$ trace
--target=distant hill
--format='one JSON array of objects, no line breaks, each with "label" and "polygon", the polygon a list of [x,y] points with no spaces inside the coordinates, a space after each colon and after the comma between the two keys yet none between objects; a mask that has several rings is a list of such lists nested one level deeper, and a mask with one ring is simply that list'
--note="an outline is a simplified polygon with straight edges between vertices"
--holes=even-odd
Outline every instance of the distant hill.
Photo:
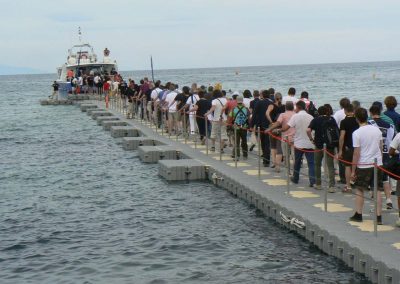
[{"label": "distant hill", "polygon": [[0,75],[7,75],[26,74],[37,74],[46,73],[40,70],[27,67],[18,67],[14,66],[0,65]]}]

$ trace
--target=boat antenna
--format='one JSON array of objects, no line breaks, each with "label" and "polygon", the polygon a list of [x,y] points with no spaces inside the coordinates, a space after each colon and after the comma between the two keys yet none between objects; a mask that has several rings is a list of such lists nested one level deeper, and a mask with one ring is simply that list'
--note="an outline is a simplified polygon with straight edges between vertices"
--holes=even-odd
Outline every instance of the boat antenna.
[{"label": "boat antenna", "polygon": [[154,75],[153,62],[152,55],[150,59],[151,59],[151,69],[152,77],[152,81],[155,82],[154,79]]},{"label": "boat antenna", "polygon": [[81,39],[82,35],[81,31],[81,27],[79,25],[78,30],[79,41],[81,44]]}]

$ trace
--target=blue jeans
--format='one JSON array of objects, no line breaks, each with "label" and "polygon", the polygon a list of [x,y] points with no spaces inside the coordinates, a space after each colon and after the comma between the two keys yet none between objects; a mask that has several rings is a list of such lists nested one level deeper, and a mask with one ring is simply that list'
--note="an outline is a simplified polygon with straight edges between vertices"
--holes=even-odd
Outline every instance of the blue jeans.
[{"label": "blue jeans", "polygon": [[[309,170],[308,171],[310,185],[314,185],[315,184],[314,163],[314,153],[312,152],[304,152],[300,150],[304,149],[298,149],[295,148],[295,161],[294,166],[293,181],[297,183],[299,180],[299,176],[302,158],[304,153],[306,158]],[[304,150],[309,151],[313,151],[314,149],[305,149]]]}]

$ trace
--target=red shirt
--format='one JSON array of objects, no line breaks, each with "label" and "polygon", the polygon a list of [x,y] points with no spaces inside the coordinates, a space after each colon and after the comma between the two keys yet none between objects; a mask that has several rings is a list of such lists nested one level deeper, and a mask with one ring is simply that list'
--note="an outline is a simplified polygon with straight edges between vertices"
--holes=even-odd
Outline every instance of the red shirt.
[{"label": "red shirt", "polygon": [[108,91],[110,89],[110,85],[108,81],[106,81],[103,85],[103,89],[104,91]]}]

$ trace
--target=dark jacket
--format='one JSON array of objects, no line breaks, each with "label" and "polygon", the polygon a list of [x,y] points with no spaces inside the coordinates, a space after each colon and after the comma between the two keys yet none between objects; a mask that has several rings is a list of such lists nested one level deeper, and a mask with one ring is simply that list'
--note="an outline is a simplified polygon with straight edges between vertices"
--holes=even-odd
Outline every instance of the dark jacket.
[{"label": "dark jacket", "polygon": [[262,129],[266,129],[268,128],[270,123],[266,117],[266,112],[268,108],[269,105],[273,104],[273,101],[269,99],[263,99],[258,101],[255,105],[254,114],[253,112],[252,126],[259,127]]}]

